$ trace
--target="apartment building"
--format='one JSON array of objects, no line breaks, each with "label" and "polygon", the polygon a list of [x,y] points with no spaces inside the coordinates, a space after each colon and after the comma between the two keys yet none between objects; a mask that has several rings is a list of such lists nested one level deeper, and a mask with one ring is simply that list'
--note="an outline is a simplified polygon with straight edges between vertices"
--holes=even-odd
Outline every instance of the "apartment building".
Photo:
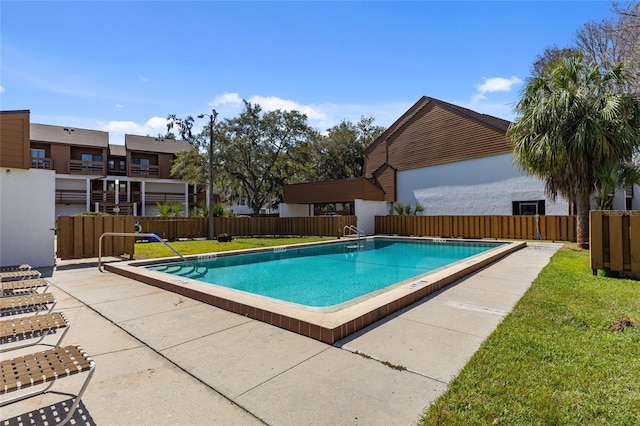
[{"label": "apartment building", "polygon": [[[205,192],[179,179],[171,177],[171,167],[177,153],[190,148],[189,142],[143,136],[125,135],[124,145],[110,144],[108,132],[61,126],[31,123],[29,110],[0,111],[0,265],[28,262],[38,266],[51,266],[54,259],[54,236],[56,217],[86,212],[102,212],[125,215],[157,215],[156,204],[166,202],[180,202],[190,209],[206,198]],[[188,209],[184,209],[183,215],[188,216]],[[23,242],[18,246],[14,245],[17,240]]]},{"label": "apartment building", "polygon": [[[87,211],[98,211],[113,214],[154,215],[157,202],[181,202],[190,208],[198,204],[199,196],[194,187],[170,175],[171,165],[177,153],[191,148],[187,141],[131,135],[125,135],[125,145],[109,144],[108,132],[32,123],[30,127],[30,168],[55,170],[55,216],[70,215]],[[189,215],[185,209],[184,216]]]}]

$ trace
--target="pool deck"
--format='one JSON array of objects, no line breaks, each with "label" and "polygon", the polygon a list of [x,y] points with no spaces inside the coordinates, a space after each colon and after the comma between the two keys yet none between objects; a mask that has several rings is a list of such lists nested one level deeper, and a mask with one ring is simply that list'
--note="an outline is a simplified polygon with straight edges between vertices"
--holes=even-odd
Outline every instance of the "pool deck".
[{"label": "pool deck", "polygon": [[[80,261],[60,261],[54,270],[40,269],[53,284],[50,290],[59,299],[55,310],[64,312],[72,326],[63,344],[79,343],[96,360],[96,372],[86,391],[74,420],[80,425],[358,425],[411,425],[418,422],[423,411],[446,389],[448,384],[522,296],[561,244],[530,243],[526,247],[352,335],[331,345],[111,273],[98,272],[96,259]],[[82,374],[54,384],[53,393],[12,404],[1,409],[2,424],[19,424],[16,417],[20,415],[24,424],[40,424],[43,418],[51,420],[55,411],[63,411],[80,386]],[[1,359],[36,349],[31,347],[0,354]]]}]

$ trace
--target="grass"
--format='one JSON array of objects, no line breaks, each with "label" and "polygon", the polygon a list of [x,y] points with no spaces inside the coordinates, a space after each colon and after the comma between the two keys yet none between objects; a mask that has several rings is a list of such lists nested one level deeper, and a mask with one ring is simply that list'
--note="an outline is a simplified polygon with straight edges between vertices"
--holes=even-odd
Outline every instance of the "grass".
[{"label": "grass", "polygon": [[555,255],[514,309],[484,343],[445,392],[425,413],[420,424],[427,425],[640,425],[640,281],[591,275],[588,252],[578,252],[566,246]]},{"label": "grass", "polygon": [[[226,243],[220,243],[214,240],[199,240],[177,241],[169,242],[170,245],[183,255],[190,255],[244,249],[277,246],[281,245],[324,241],[329,240],[334,238],[309,237],[301,238],[290,237],[274,238],[268,238],[238,238]],[[141,242],[135,243],[135,259],[147,259],[174,256],[176,255],[163,244],[158,242],[153,243]]]}]

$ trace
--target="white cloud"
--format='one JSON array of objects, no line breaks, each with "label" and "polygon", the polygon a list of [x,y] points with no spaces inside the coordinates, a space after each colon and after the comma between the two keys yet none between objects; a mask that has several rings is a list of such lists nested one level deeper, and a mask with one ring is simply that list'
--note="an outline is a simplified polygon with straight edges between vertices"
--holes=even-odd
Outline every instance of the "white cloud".
[{"label": "white cloud", "polygon": [[476,103],[487,99],[486,95],[487,93],[502,92],[510,92],[514,86],[522,82],[522,80],[515,76],[510,77],[512,78],[495,77],[489,78],[484,78],[485,82],[477,87],[477,93],[472,96],[472,103]]},{"label": "white cloud", "polygon": [[133,121],[111,121],[107,123],[98,123],[100,130],[109,132],[109,143],[116,144],[124,144],[124,135],[128,134],[144,136],[148,135],[156,137],[159,134],[164,134],[167,130],[166,125],[167,121],[166,118],[156,117],[152,117],[143,124],[140,124]]},{"label": "white cloud", "polygon": [[145,76],[139,76],[139,81],[143,83],[145,83],[149,81],[151,79]]},{"label": "white cloud", "polygon": [[0,87],[0,93],[3,93],[5,90],[5,88],[1,86]]},{"label": "white cloud", "polygon": [[208,104],[213,107],[225,106],[230,105],[234,107],[240,107],[242,104],[242,100],[238,94],[239,93],[224,93],[226,94],[217,95],[212,102]]},{"label": "white cloud", "polygon": [[102,130],[110,132],[122,133],[142,135],[146,134],[146,129],[144,126],[139,124],[132,121],[109,121],[106,125],[102,126]]},{"label": "white cloud", "polygon": [[485,79],[485,82],[478,87],[478,91],[481,93],[502,92],[509,92],[515,84],[519,84],[523,81],[518,78],[519,77],[513,76],[508,79],[500,77],[497,77]]},{"label": "white cloud", "polygon": [[115,108],[120,109],[124,107],[122,104],[115,104]]}]

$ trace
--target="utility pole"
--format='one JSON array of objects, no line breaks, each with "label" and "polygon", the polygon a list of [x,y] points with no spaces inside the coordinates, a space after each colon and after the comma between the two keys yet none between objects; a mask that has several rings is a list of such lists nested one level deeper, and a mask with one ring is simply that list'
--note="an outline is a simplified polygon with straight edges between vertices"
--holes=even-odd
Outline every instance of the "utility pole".
[{"label": "utility pole", "polygon": [[209,194],[208,217],[208,240],[214,240],[214,219],[213,213],[214,203],[213,166],[213,142],[214,138],[213,131],[214,123],[218,114],[214,108],[211,114],[201,114],[196,117],[201,119],[205,117],[209,117],[209,125],[210,139],[208,147],[208,186]]}]

